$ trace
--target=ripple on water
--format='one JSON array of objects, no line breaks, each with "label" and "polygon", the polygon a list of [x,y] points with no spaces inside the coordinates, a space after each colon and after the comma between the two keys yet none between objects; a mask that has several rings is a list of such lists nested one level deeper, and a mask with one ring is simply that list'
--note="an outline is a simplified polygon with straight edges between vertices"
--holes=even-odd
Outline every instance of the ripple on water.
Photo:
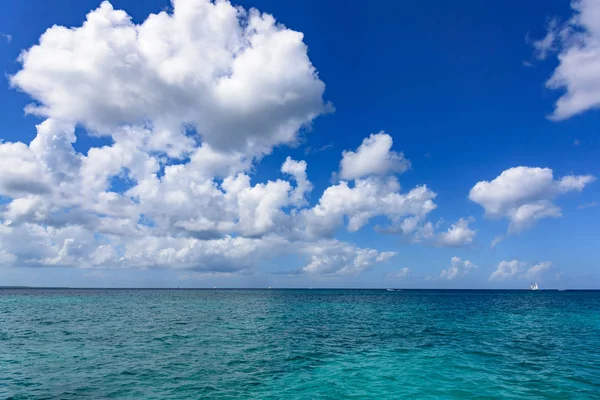
[{"label": "ripple on water", "polygon": [[566,398],[593,398],[600,390],[600,292],[561,293],[428,291],[342,291],[300,290],[254,291],[0,290],[0,398],[29,399],[129,398],[160,399],[207,398],[490,398],[509,397]]}]

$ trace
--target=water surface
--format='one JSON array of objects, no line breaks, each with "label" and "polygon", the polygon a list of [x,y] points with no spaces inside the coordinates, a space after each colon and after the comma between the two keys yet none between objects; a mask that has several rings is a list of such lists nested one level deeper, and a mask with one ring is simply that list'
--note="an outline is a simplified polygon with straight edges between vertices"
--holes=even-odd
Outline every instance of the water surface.
[{"label": "water surface", "polygon": [[0,398],[27,399],[124,398],[147,399],[228,398],[329,398],[453,398],[462,399],[511,398],[598,398],[600,394],[600,292],[450,291],[306,290],[84,290],[0,289]]}]

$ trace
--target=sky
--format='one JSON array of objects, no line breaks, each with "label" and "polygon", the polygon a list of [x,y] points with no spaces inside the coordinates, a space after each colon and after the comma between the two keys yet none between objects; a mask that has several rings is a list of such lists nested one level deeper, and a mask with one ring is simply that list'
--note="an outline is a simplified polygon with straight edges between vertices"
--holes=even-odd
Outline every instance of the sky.
[{"label": "sky", "polygon": [[0,122],[0,285],[95,287],[213,287],[528,288],[533,281],[543,288],[600,288],[600,259],[597,254],[600,232],[599,134],[600,109],[600,3],[594,0],[506,2],[370,2],[352,5],[341,1],[243,1],[173,0],[53,1],[25,0],[7,4],[0,18]]}]

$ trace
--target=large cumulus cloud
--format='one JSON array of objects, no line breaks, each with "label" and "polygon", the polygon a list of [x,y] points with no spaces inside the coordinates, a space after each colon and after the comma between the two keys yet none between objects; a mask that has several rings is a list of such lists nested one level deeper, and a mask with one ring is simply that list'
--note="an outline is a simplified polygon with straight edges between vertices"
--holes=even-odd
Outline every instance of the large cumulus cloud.
[{"label": "large cumulus cloud", "polygon": [[[30,95],[34,102],[25,109],[41,118],[34,141],[0,143],[0,197],[0,264],[13,266],[148,267],[179,268],[228,273],[251,271],[265,261],[281,256],[300,258],[293,272],[317,275],[354,275],[392,258],[395,252],[364,248],[334,238],[341,228],[353,233],[365,228],[374,218],[387,223],[379,229],[411,236],[419,240],[436,238],[433,226],[426,218],[436,208],[434,192],[424,184],[403,191],[397,175],[410,168],[410,162],[395,149],[392,137],[384,132],[372,135],[341,154],[339,179],[320,194],[314,194],[306,161],[288,157],[271,180],[256,181],[252,173],[257,164],[277,146],[294,145],[302,128],[310,125],[315,118],[333,108],[324,99],[325,88],[309,58],[302,34],[277,23],[271,15],[232,6],[228,1],[174,0],[172,11],[153,14],[139,24],[106,1],[88,14],[81,27],[52,26],[42,35],[38,44],[21,53],[21,69],[9,79],[14,87]],[[474,232],[461,220],[441,236],[440,243],[456,246],[472,243]],[[73,145],[85,135],[106,136],[110,144],[77,151]]]},{"label": "large cumulus cloud", "polygon": [[206,143],[221,150],[241,150],[256,154],[269,151],[273,146],[294,141],[300,128],[328,109],[322,98],[325,87],[308,57],[302,34],[279,25],[272,16],[254,10],[246,11],[225,1],[211,2],[207,0],[173,0],[173,11],[151,14],[141,25],[134,24],[126,11],[116,10],[106,1],[88,15],[82,26],[71,28],[55,25],[41,36],[39,44],[22,53],[20,58],[23,68],[11,78],[11,84],[30,95],[35,101],[27,111],[44,117],[81,124],[97,134],[109,135],[120,125],[145,126],[153,130],[153,136],[148,144],[150,148],[177,157],[188,150],[192,140],[184,134],[186,130],[194,129]]}]

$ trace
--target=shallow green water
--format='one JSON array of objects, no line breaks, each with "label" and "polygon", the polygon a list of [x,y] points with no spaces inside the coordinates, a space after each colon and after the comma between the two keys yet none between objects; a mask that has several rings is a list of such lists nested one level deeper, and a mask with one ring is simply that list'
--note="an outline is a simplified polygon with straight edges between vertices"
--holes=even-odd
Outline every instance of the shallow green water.
[{"label": "shallow green water", "polygon": [[158,399],[213,398],[305,398],[598,398],[600,394],[600,292],[411,291],[283,290],[0,290],[0,398],[28,399],[115,398]]}]

